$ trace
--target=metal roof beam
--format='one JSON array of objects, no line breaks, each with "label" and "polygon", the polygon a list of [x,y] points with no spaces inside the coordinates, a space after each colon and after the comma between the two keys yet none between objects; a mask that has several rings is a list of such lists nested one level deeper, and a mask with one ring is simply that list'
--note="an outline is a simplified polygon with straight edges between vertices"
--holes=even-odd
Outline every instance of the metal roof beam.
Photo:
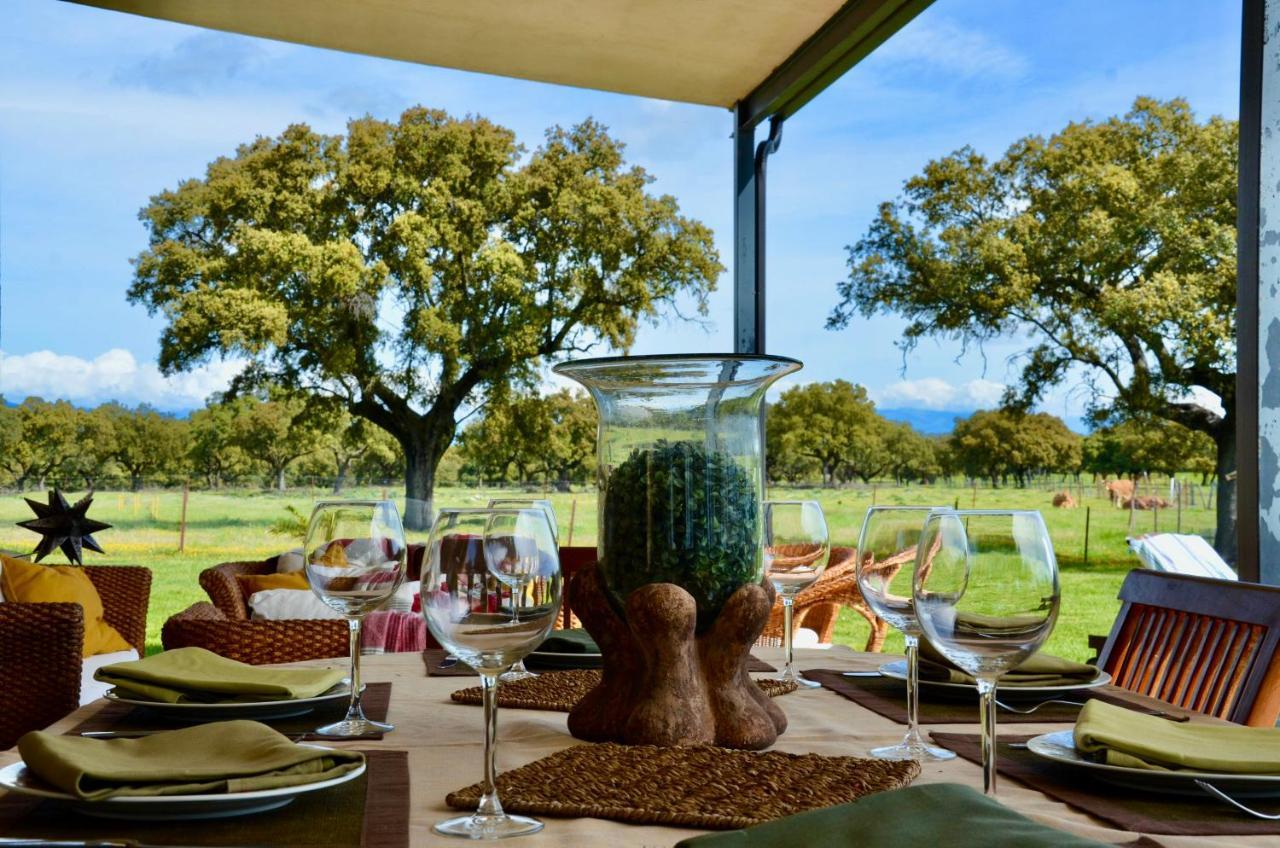
[{"label": "metal roof beam", "polygon": [[753,127],[773,115],[786,120],[884,42],[931,4],[934,0],[850,0],[825,24],[738,104],[737,117],[740,126]]}]

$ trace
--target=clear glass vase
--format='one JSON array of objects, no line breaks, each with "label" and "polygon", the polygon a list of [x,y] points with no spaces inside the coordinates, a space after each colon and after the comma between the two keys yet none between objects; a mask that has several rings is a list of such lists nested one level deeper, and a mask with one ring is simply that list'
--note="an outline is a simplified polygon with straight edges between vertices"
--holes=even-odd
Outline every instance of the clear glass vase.
[{"label": "clear glass vase", "polygon": [[598,408],[600,420],[597,448],[599,499],[599,559],[607,589],[621,614],[628,593],[651,583],[673,583],[683,588],[696,600],[698,632],[710,625],[733,592],[743,585],[762,580],[761,507],[764,495],[762,406],[767,388],[777,379],[802,368],[798,361],[784,357],[698,354],[625,357],[579,360],[559,365],[553,370],[587,387]]}]

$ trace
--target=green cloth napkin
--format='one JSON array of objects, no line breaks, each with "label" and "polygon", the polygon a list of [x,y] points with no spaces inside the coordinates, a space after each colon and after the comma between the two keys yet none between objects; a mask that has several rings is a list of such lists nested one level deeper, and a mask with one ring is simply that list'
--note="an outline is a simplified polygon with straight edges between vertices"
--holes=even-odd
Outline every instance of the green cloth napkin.
[{"label": "green cloth napkin", "polygon": [[[1056,686],[1087,683],[1096,679],[1099,673],[1097,667],[1044,653],[1037,652],[1001,677],[999,683],[1000,687],[1037,686]],[[922,680],[968,684],[975,684],[974,678],[954,666],[926,640],[922,638],[919,644],[919,675]]]},{"label": "green cloth napkin", "polygon": [[39,777],[59,789],[89,801],[114,797],[235,793],[306,784],[335,778],[359,768],[365,760],[362,753],[297,745],[268,726],[249,720],[205,724],[134,739],[101,740],[37,731],[25,734],[16,746],[25,764]]},{"label": "green cloth napkin", "polygon": [[584,629],[567,629],[554,631],[538,646],[537,651],[556,653],[596,654],[600,652],[599,648],[588,632]]},{"label": "green cloth napkin", "polygon": [[675,848],[879,848],[905,848],[909,846],[944,846],[948,848],[1101,848],[1103,844],[1035,823],[971,788],[955,784],[930,784],[877,793],[850,803],[797,814],[746,829],[714,833],[682,840]]},{"label": "green cloth napkin", "polygon": [[305,669],[282,669],[250,665],[226,658],[201,648],[187,647],[164,652],[141,659],[104,666],[95,673],[95,679],[105,682],[130,695],[168,703],[210,703],[242,701],[283,700],[316,697],[339,683],[345,676],[341,670],[327,668]]},{"label": "green cloth napkin", "polygon": [[1240,774],[1280,774],[1280,729],[1272,727],[1252,727],[1230,724],[1219,725],[1189,722],[1174,722],[1093,699],[1088,701],[1079,714],[1074,730],[1074,740],[1077,750],[1110,765],[1157,770],[1185,769]]}]

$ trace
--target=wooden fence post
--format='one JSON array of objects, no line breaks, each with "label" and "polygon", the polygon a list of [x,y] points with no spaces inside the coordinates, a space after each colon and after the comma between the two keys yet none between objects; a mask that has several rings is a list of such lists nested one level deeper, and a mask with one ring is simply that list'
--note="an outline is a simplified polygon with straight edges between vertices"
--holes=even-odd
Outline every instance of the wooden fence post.
[{"label": "wooden fence post", "polygon": [[576,516],[576,498],[573,498],[571,502],[571,509],[566,546],[572,546],[574,527]]},{"label": "wooden fence post", "polygon": [[1084,564],[1087,568],[1089,559],[1089,540],[1091,520],[1091,507],[1086,506],[1085,537],[1084,535]]},{"label": "wooden fence post", "polygon": [[181,510],[180,525],[180,535],[178,549],[178,553],[183,553],[185,549],[185,540],[187,521],[187,512],[189,493],[189,481],[184,481]]}]

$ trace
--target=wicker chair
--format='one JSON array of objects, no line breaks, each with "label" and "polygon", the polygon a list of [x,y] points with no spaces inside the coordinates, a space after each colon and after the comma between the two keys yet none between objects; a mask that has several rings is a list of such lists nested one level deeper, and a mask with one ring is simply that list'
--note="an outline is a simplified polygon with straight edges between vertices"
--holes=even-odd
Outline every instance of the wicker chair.
[{"label": "wicker chair", "polygon": [[[348,656],[349,650],[349,630],[346,621],[333,619],[303,620],[252,620],[237,576],[275,573],[276,557],[263,560],[230,562],[204,570],[198,580],[211,602],[197,603],[169,618],[162,627],[162,642],[166,650],[184,647],[201,647],[232,659],[251,664],[285,663],[311,659]],[[410,545],[408,564],[408,579],[419,579],[424,548]]]},{"label": "wicker chair", "polygon": [[[833,547],[829,564],[818,581],[796,594],[793,610],[793,623],[795,627],[805,626],[817,632],[820,643],[831,643],[840,607],[847,606],[867,620],[871,630],[863,650],[874,652],[881,651],[889,625],[872,611],[863,598],[856,579],[856,558],[854,548]],[[780,599],[772,609],[769,621],[760,639],[761,644],[780,645],[783,635],[784,612]]]},{"label": "wicker chair", "polygon": [[[84,632],[83,608],[76,603],[21,603],[9,601],[0,605],[0,674],[7,683],[0,687],[0,749],[11,747],[23,733],[50,725],[79,706]],[[89,566],[84,569],[102,597],[105,619],[141,654],[145,652],[147,613],[152,577],[149,569],[132,566]]]}]

